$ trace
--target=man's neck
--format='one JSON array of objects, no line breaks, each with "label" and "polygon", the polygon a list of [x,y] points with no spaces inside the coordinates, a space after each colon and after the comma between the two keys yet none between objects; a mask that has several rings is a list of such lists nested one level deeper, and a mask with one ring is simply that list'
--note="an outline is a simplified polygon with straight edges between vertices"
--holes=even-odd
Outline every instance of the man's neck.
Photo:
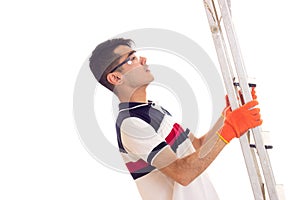
[{"label": "man's neck", "polygon": [[146,86],[145,86],[138,88],[131,92],[126,92],[123,94],[118,95],[120,102],[134,102],[147,103]]}]

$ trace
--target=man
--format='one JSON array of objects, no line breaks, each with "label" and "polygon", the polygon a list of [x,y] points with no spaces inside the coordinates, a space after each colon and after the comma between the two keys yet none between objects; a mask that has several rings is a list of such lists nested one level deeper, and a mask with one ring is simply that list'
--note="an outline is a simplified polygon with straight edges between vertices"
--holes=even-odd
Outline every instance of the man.
[{"label": "man", "polygon": [[148,67],[146,57],[137,57],[132,47],[133,41],[128,39],[118,38],[106,41],[97,46],[90,57],[90,68],[96,79],[104,86],[113,92],[120,100],[118,117],[116,123],[116,127],[119,149],[126,166],[131,174],[137,185],[139,192],[144,200],[160,200],[207,199],[212,200],[219,199],[213,187],[205,173],[206,169],[229,142],[234,138],[239,137],[249,129],[258,126],[262,124],[259,108],[253,108],[259,103],[254,100],[233,111],[229,107],[228,103],[221,116],[211,130],[200,138],[196,138],[189,129],[185,129],[179,124],[174,121],[170,113],[162,107],[154,102],[148,100],[146,94],[147,87],[154,79]]}]

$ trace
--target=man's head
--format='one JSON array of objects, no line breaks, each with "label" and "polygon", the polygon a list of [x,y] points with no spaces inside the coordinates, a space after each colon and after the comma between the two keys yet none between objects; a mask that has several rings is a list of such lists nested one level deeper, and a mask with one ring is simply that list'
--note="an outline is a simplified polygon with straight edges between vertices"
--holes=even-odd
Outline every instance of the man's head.
[{"label": "man's head", "polygon": [[[126,52],[130,51],[133,43],[133,41],[129,39],[117,38],[118,39],[114,39],[108,40],[98,45],[94,50],[89,60],[90,62],[90,68],[95,77],[99,83],[111,90],[113,90],[114,86],[110,83],[108,82],[106,77],[110,70],[111,69],[117,64],[122,55],[128,53]],[[120,46],[124,47],[125,48],[120,48]]]},{"label": "man's head", "polygon": [[148,66],[146,64],[146,58],[142,57],[137,57],[134,50],[132,49],[133,41],[129,39],[118,38],[114,39],[108,40],[98,45],[92,53],[92,55],[90,58],[90,68],[96,79],[104,86],[113,92],[116,86],[138,87],[144,84],[147,84],[153,80],[153,76],[149,72]]}]

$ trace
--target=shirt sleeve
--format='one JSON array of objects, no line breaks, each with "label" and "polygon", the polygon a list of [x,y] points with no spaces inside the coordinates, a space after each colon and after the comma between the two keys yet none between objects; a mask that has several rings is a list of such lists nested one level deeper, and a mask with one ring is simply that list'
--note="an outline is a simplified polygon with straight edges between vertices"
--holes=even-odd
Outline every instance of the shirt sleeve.
[{"label": "shirt sleeve", "polygon": [[131,117],[126,119],[122,122],[121,129],[121,137],[122,143],[125,149],[129,152],[139,157],[148,163],[155,167],[159,169],[165,167],[173,162],[177,159],[176,154],[172,151],[171,147],[167,144],[163,137],[157,134],[157,133],[153,127],[144,121],[136,117]]}]

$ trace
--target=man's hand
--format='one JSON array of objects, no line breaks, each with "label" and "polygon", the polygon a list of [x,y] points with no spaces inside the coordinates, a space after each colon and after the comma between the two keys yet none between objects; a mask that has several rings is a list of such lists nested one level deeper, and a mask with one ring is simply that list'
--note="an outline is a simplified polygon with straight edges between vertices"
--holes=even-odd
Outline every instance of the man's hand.
[{"label": "man's hand", "polygon": [[253,100],[233,111],[231,111],[230,107],[224,110],[224,115],[225,119],[223,127],[218,131],[218,133],[220,137],[225,143],[229,143],[234,137],[238,138],[248,130],[248,129],[253,128],[262,124],[262,121],[260,117],[260,109],[258,108],[252,108],[259,104],[256,100]]}]

